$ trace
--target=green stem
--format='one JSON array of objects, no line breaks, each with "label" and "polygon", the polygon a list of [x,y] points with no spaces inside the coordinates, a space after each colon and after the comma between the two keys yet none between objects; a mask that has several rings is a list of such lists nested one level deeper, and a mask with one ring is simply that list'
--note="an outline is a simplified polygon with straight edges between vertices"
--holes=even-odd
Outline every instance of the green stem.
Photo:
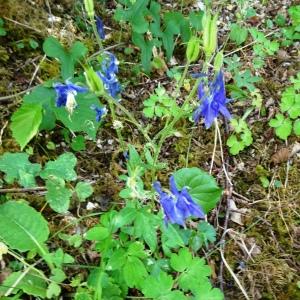
[{"label": "green stem", "polygon": [[108,102],[112,102],[117,107],[128,117],[132,124],[133,123],[143,135],[148,142],[152,142],[151,138],[149,136],[146,131],[145,131],[143,127],[134,117],[125,107],[118,102],[112,97],[108,95],[104,95]]},{"label": "green stem", "polygon": [[113,127],[114,127],[117,133],[118,139],[121,146],[122,151],[125,151],[126,147],[125,148],[125,144],[120,128],[117,127],[116,120],[116,115],[113,103],[111,102],[113,101],[108,101],[108,102],[112,116],[113,123]]},{"label": "green stem", "polygon": [[103,46],[102,41],[99,36],[97,30],[95,22],[96,21],[91,19],[92,26],[93,30],[95,36],[100,49],[101,50],[103,50]]}]

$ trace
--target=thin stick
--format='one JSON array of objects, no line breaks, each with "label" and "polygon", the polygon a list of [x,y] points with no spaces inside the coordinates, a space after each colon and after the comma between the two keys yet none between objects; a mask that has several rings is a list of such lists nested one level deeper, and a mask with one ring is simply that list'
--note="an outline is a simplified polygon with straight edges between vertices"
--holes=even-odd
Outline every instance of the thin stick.
[{"label": "thin stick", "polygon": [[212,172],[214,162],[216,150],[217,144],[218,133],[217,130],[217,126],[215,126],[215,131],[214,142],[214,146],[212,155],[210,169],[209,173],[211,174]]},{"label": "thin stick", "polygon": [[4,19],[14,23],[16,24],[32,30],[40,34],[42,33],[42,31],[33,27],[30,26],[26,24],[21,23],[17,21],[11,19],[7,17],[3,17]]},{"label": "thin stick", "polygon": [[227,269],[235,281],[238,286],[245,297],[245,299],[250,300],[250,299],[247,293],[242,285],[240,281],[235,274],[227,262],[224,256],[223,249],[221,248],[219,248],[222,260]]},{"label": "thin stick", "polygon": [[233,185],[229,177],[225,164],[224,155],[223,151],[222,140],[220,130],[218,124],[217,119],[213,120],[215,121],[215,125],[217,130],[220,146],[221,156],[223,168],[226,178],[228,182],[231,186]]},{"label": "thin stick", "polygon": [[2,138],[4,131],[8,124],[8,120],[7,122],[6,120],[3,126],[0,131],[0,147],[2,144]]},{"label": "thin stick", "polygon": [[40,68],[40,66],[46,58],[46,53],[42,58],[38,65],[36,67],[31,79],[29,83],[29,87],[30,87],[38,72]]},{"label": "thin stick", "polygon": [[0,189],[0,194],[3,193],[15,193],[32,192],[41,191],[45,191],[48,189],[45,187],[34,187],[32,188],[8,188]]},{"label": "thin stick", "polygon": [[19,92],[15,94],[4,96],[0,97],[0,102],[3,101],[9,100],[9,99],[17,97],[30,91],[34,89],[36,87],[31,87],[23,91]]}]

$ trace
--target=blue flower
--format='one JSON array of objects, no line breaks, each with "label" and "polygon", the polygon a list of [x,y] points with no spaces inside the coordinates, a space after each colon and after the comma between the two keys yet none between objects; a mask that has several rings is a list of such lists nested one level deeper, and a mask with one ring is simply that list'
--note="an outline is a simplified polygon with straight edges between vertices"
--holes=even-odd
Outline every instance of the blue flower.
[{"label": "blue flower", "polygon": [[66,81],[66,84],[56,83],[53,86],[56,92],[56,105],[57,107],[66,106],[71,103],[74,103],[76,94],[78,93],[82,93],[87,92],[87,88],[76,85],[69,81]]},{"label": "blue flower", "polygon": [[207,91],[206,92],[205,87],[201,81],[198,87],[198,97],[201,102],[200,106],[194,111],[193,118],[196,123],[198,122],[201,116],[204,117],[205,123],[205,127],[209,128],[220,113],[225,117],[229,119],[232,118],[226,106],[229,100],[226,97],[226,93],[224,84],[224,80],[222,70],[217,75],[214,81],[207,87]]},{"label": "blue flower", "polygon": [[166,223],[177,224],[181,225],[181,226],[185,227],[185,220],[190,217],[204,218],[205,214],[202,209],[200,205],[196,204],[188,192],[187,188],[185,187],[180,191],[177,189],[174,176],[170,176],[170,188],[171,194],[163,192],[161,188],[161,184],[158,182],[156,182],[152,185],[160,197],[160,202],[162,206],[164,213],[164,219]]},{"label": "blue flower", "polygon": [[96,120],[97,122],[101,121],[102,118],[105,114],[106,116],[107,111],[106,107],[102,106],[104,107],[99,107],[95,105],[93,105],[89,108],[93,109],[96,113]]},{"label": "blue flower", "polygon": [[104,26],[103,22],[101,18],[97,16],[95,16],[96,22],[96,26],[98,34],[100,38],[100,39],[104,40],[105,38]]},{"label": "blue flower", "polygon": [[104,87],[109,94],[114,98],[120,93],[121,89],[121,87],[118,80],[116,76],[116,73],[118,73],[118,65],[119,63],[117,59],[113,54],[109,52],[105,52],[105,56],[102,62],[101,69],[101,70],[97,72],[98,75],[101,79],[103,81]]}]

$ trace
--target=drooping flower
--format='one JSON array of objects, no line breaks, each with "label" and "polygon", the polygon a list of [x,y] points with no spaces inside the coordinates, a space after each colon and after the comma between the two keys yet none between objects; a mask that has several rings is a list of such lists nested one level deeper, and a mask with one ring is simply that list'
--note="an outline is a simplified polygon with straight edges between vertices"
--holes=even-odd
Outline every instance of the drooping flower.
[{"label": "drooping flower", "polygon": [[200,205],[196,204],[190,195],[186,187],[185,187],[180,191],[177,189],[174,176],[170,176],[170,188],[171,194],[162,191],[160,182],[156,182],[152,185],[160,197],[160,202],[162,206],[164,213],[164,219],[166,223],[177,224],[181,225],[181,226],[185,227],[185,220],[190,217],[204,218],[205,214],[202,209]]},{"label": "drooping flower", "polygon": [[79,93],[83,93],[88,91],[88,89],[87,88],[76,85],[71,82],[67,80],[66,83],[67,84],[55,83],[53,86],[56,92],[56,106],[59,107],[64,106],[69,107],[73,107],[77,105],[76,103],[75,96]]},{"label": "drooping flower", "polygon": [[106,115],[107,111],[106,107],[105,106],[101,107],[95,106],[97,105],[92,105],[90,108],[96,112],[96,121],[99,122],[100,122],[103,116]]},{"label": "drooping flower", "polygon": [[98,34],[100,38],[100,39],[104,40],[105,39],[105,35],[104,26],[102,19],[98,16],[95,16],[96,22],[96,26]]},{"label": "drooping flower", "polygon": [[205,123],[205,127],[209,128],[220,113],[225,117],[229,119],[232,118],[226,106],[229,100],[226,98],[226,94],[223,75],[221,70],[217,75],[214,81],[208,85],[208,87],[204,86],[203,82],[200,82],[198,89],[198,97],[201,102],[199,106],[195,111],[193,115],[193,118],[196,123],[198,122],[201,116],[204,117]]},{"label": "drooping flower", "polygon": [[118,80],[116,76],[116,73],[118,73],[118,65],[119,63],[117,59],[113,54],[109,52],[105,52],[105,56],[102,61],[101,70],[97,72],[98,75],[101,79],[103,81],[104,87],[109,94],[114,98],[120,93],[121,89],[121,87]]}]

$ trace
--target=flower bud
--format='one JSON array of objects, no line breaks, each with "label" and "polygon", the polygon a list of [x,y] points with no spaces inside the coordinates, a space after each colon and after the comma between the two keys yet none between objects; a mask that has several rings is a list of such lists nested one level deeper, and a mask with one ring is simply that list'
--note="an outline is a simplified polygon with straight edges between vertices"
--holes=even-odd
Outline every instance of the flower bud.
[{"label": "flower bud", "polygon": [[186,56],[189,63],[191,63],[197,60],[199,54],[200,46],[199,41],[196,37],[192,36],[187,45]]},{"label": "flower bud", "polygon": [[217,47],[217,16],[216,14],[213,18],[210,14],[206,14],[203,19],[203,25],[204,29],[203,34],[203,44],[204,50],[206,57],[206,61],[208,61],[216,49]]},{"label": "flower bud", "polygon": [[88,87],[89,85],[90,90],[94,92],[96,95],[100,95],[104,93],[104,88],[103,83],[101,79],[93,69],[94,68],[88,67],[84,69],[86,70],[85,71],[84,73],[86,80]]},{"label": "flower bud", "polygon": [[95,13],[94,10],[94,4],[93,0],[84,0],[85,9],[87,14],[92,21],[94,18]]},{"label": "flower bud", "polygon": [[216,72],[219,72],[223,64],[223,60],[224,56],[223,55],[223,51],[221,51],[217,53],[214,60],[214,68]]}]

